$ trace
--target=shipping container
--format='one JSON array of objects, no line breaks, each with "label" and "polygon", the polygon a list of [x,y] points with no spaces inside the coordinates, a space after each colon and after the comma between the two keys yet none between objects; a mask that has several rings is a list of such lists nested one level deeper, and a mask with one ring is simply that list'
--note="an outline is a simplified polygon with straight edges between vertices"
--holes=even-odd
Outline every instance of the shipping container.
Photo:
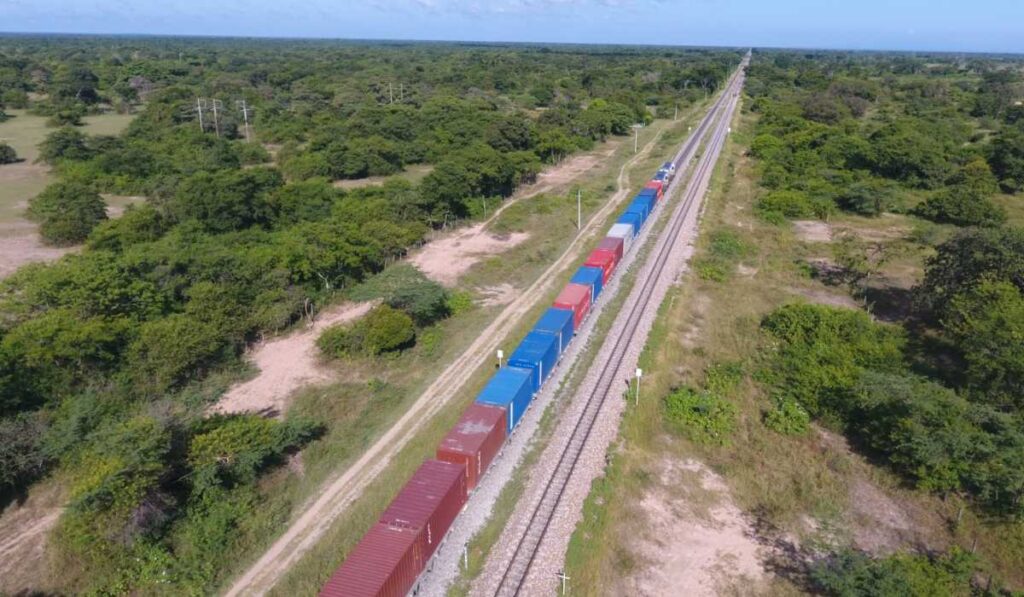
[{"label": "shipping container", "polygon": [[592,304],[596,301],[603,287],[603,273],[602,268],[583,266],[579,268],[570,281],[573,283],[587,285],[591,287],[591,300]]},{"label": "shipping container", "polygon": [[553,335],[530,331],[509,358],[509,365],[532,370],[532,376],[534,391],[538,391],[544,382],[550,375],[558,359],[558,341]]},{"label": "shipping container", "polygon": [[631,224],[616,223],[610,228],[607,236],[612,237],[621,238],[624,244],[623,249],[624,254],[628,252],[635,236],[635,232]]},{"label": "shipping container", "polygon": [[617,264],[614,254],[608,251],[594,250],[588,257],[584,265],[590,267],[596,267],[601,269],[603,273],[602,281],[605,286],[613,274]]},{"label": "shipping container", "polygon": [[622,260],[625,245],[622,238],[613,236],[608,236],[599,242],[597,249],[602,250],[607,250],[615,253],[617,262]]},{"label": "shipping container", "polygon": [[320,597],[406,597],[427,562],[421,541],[421,531],[378,523],[371,528],[324,585],[319,593]]},{"label": "shipping container", "polygon": [[[652,212],[655,206],[656,200],[653,195],[645,194],[638,194],[630,205],[643,205],[646,209],[645,221]],[[628,207],[626,211],[630,211]]]},{"label": "shipping container", "polygon": [[533,380],[534,373],[532,369],[508,366],[498,370],[476,398],[477,403],[488,404],[504,408],[506,412],[507,432],[511,433],[528,407],[535,391]]},{"label": "shipping container", "polygon": [[649,202],[644,199],[651,199],[649,198],[641,198],[637,197],[626,208],[625,213],[634,213],[640,217],[641,226],[645,224],[650,213]]},{"label": "shipping container", "polygon": [[589,311],[591,303],[591,290],[590,286],[581,284],[569,283],[565,287],[554,301],[554,307],[561,309],[567,309],[572,311],[574,329],[578,329]]},{"label": "shipping container", "polygon": [[[549,333],[557,336],[559,340],[559,354],[563,353],[573,338],[575,328],[574,311],[570,308],[559,305],[557,300],[555,306],[547,310],[539,320],[532,330],[544,333]],[[589,292],[589,286],[587,288]]]},{"label": "shipping container", "polygon": [[386,524],[420,531],[425,561],[430,559],[465,503],[468,495],[465,467],[454,463],[428,459],[422,464],[380,517],[379,522]]},{"label": "shipping container", "polygon": [[617,224],[628,224],[632,226],[634,238],[639,235],[642,225],[642,221],[638,214],[625,212],[616,221]]},{"label": "shipping container", "polygon": [[638,198],[649,198],[652,210],[653,208],[661,198],[661,194],[657,188],[649,187],[645,187],[634,196],[634,200]]},{"label": "shipping container", "polygon": [[656,195],[657,199],[661,199],[663,195],[664,189],[664,181],[655,179],[649,182],[645,185],[645,189],[652,189],[656,191]]},{"label": "shipping container", "polygon": [[465,466],[467,490],[472,491],[477,485],[493,459],[500,450],[507,435],[507,414],[503,407],[474,403],[465,410],[462,416],[441,442],[436,452],[436,459]]}]

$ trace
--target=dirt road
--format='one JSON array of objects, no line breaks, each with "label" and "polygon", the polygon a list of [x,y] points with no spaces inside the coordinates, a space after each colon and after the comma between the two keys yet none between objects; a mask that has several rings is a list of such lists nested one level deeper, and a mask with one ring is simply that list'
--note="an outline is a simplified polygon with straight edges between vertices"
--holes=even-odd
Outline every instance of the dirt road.
[{"label": "dirt road", "polygon": [[318,496],[308,503],[287,529],[271,546],[226,592],[227,596],[265,594],[282,578],[289,568],[317,543],[334,522],[362,492],[387,466],[391,458],[400,451],[425,423],[438,413],[478,369],[489,360],[501,341],[534,306],[539,297],[543,296],[564,269],[576,263],[585,244],[592,238],[604,221],[628,195],[628,175],[633,165],[648,155],[660,137],[660,131],[643,149],[620,168],[617,179],[617,191],[588,222],[559,258],[528,288],[506,307],[466,350],[445,369],[401,418],[366,451],[359,460],[337,477],[327,483]]}]

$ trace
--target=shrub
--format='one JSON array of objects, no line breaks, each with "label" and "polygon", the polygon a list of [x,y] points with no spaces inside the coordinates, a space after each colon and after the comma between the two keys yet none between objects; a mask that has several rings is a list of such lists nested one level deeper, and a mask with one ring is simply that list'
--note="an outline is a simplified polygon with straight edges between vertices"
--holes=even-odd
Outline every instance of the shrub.
[{"label": "shrub", "polygon": [[231,353],[231,346],[224,338],[221,330],[212,324],[199,321],[183,314],[176,314],[148,322],[140,327],[138,339],[129,347],[128,356],[129,362],[139,387],[149,391],[162,392],[202,376],[214,366],[224,361]]},{"label": "shrub", "polygon": [[474,307],[473,294],[467,291],[456,291],[449,294],[447,302],[447,309],[452,317],[471,310]]},{"label": "shrub", "polygon": [[874,323],[867,314],[859,311],[818,305],[790,304],[775,310],[762,320],[762,327],[775,342],[766,367],[761,373],[762,378],[776,388],[781,399],[793,399],[815,416],[827,413],[842,415],[849,408],[848,397],[863,370],[869,368],[887,371],[902,370],[902,349],[905,342],[902,330],[894,326]]},{"label": "shrub", "polygon": [[806,192],[793,190],[778,190],[770,192],[759,200],[757,204],[757,211],[763,214],[778,214],[789,219],[800,219],[813,218],[826,219],[834,210],[834,204],[826,199],[813,199]]},{"label": "shrub", "polygon": [[41,446],[46,428],[46,424],[41,416],[34,414],[22,414],[11,418],[0,418],[0,494],[10,489],[19,487],[36,479],[45,471],[49,461]]},{"label": "shrub", "polygon": [[1005,210],[980,193],[964,186],[957,186],[945,189],[932,196],[914,210],[917,216],[939,223],[948,223],[960,226],[981,226],[990,227],[997,226],[1005,222],[1007,218]]},{"label": "shrub", "polygon": [[723,282],[728,279],[729,271],[726,269],[727,265],[718,260],[704,258],[695,260],[694,265],[697,274],[702,280],[716,282]]},{"label": "shrub", "polygon": [[14,163],[18,161],[18,158],[15,149],[6,143],[0,142],[0,165]]},{"label": "shrub", "polygon": [[665,415],[671,426],[691,439],[700,443],[725,444],[735,427],[737,412],[735,406],[710,391],[698,391],[688,387],[681,387],[664,398]]},{"label": "shrub", "polygon": [[934,557],[904,553],[876,559],[863,553],[850,550],[841,552],[819,562],[811,567],[810,577],[815,589],[826,595],[844,597],[929,597],[934,595],[957,596],[968,596],[974,594],[971,581],[974,570],[975,557],[954,547],[950,553]]},{"label": "shrub", "polygon": [[407,264],[399,264],[388,268],[351,291],[349,296],[355,300],[370,300],[380,298],[389,306],[403,311],[413,318],[418,326],[427,326],[450,315],[449,292],[442,286],[428,279],[414,266]]},{"label": "shrub", "polygon": [[407,348],[415,342],[416,330],[412,318],[408,315],[387,305],[379,305],[362,319],[351,325],[336,325],[325,330],[317,340],[317,346],[325,356],[333,358],[363,354],[372,356]]},{"label": "shrub", "polygon": [[62,246],[74,244],[84,241],[97,224],[107,219],[105,203],[98,193],[83,184],[71,182],[59,182],[50,185],[41,193],[29,201],[28,216],[40,224],[40,233],[44,240],[51,244]]},{"label": "shrub", "polygon": [[769,429],[785,435],[805,435],[810,427],[810,415],[797,401],[790,399],[783,399],[764,415],[764,423]]},{"label": "shrub", "polygon": [[845,210],[864,215],[877,216],[884,212],[892,210],[895,205],[895,190],[894,186],[886,182],[874,179],[866,181],[856,182],[839,192],[836,203]]}]

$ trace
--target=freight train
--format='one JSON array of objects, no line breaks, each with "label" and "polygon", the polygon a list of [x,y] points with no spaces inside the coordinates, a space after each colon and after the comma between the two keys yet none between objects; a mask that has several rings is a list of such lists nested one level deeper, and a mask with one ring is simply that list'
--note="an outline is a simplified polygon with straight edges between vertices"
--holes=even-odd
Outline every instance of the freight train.
[{"label": "freight train", "polygon": [[675,164],[667,161],[630,203],[548,309],[512,353],[505,366],[499,368],[437,448],[435,458],[425,461],[321,589],[321,597],[405,597],[413,588],[467,500],[524,415],[581,326],[665,192],[675,172]]}]

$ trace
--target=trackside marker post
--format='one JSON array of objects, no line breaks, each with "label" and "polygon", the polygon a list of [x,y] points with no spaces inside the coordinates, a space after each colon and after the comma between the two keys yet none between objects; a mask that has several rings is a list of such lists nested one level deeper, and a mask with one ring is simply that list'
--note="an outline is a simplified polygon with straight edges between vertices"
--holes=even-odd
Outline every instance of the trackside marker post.
[{"label": "trackside marker post", "polygon": [[641,368],[636,368],[635,372],[636,382],[635,405],[638,406],[640,390],[640,384],[643,372]]}]

